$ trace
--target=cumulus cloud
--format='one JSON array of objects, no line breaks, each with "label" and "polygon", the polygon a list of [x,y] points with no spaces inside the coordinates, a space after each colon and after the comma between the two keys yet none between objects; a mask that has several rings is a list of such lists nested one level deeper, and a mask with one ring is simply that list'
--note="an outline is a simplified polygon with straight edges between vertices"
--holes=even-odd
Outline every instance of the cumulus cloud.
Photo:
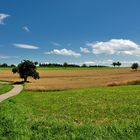
[{"label": "cumulus cloud", "polygon": [[122,39],[113,39],[111,40],[110,40],[106,42],[100,42],[92,43],[88,43],[85,45],[92,47],[93,51],[93,54],[118,54],[133,55],[140,55],[140,46],[134,42],[130,40]]},{"label": "cumulus cloud", "polygon": [[18,48],[29,49],[39,49],[39,47],[31,45],[25,44],[13,44],[14,46]]},{"label": "cumulus cloud", "polygon": [[56,42],[52,42],[51,41],[52,45],[57,46],[61,46],[61,44]]},{"label": "cumulus cloud", "polygon": [[30,30],[27,26],[23,26],[22,29],[26,32],[30,32]]},{"label": "cumulus cloud", "polygon": [[79,53],[77,53],[71,50],[68,50],[64,48],[65,49],[57,50],[59,49],[55,49],[49,52],[45,52],[45,54],[54,54],[58,55],[71,56],[78,57],[82,55]]},{"label": "cumulus cloud", "polygon": [[90,53],[90,51],[86,48],[80,47],[80,51],[83,53]]},{"label": "cumulus cloud", "polygon": [[4,20],[10,16],[10,15],[2,13],[0,13],[0,24],[4,24]]}]

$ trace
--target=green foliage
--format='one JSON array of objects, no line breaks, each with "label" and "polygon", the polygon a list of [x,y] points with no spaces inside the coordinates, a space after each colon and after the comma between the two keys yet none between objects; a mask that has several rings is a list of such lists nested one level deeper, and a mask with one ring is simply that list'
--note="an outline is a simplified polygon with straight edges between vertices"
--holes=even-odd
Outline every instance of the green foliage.
[{"label": "green foliage", "polygon": [[131,67],[131,69],[137,70],[139,66],[138,63],[133,63]]},{"label": "green foliage", "polygon": [[13,73],[17,73],[18,72],[18,68],[16,67],[15,66],[12,70]]},{"label": "green foliage", "polygon": [[0,82],[0,94],[6,93],[7,92],[12,89],[13,86],[9,84],[1,84]]},{"label": "green foliage", "polygon": [[86,66],[88,65],[84,64],[80,67],[88,67]]},{"label": "green foliage", "polygon": [[121,62],[117,61],[119,62],[116,62],[117,67],[118,66],[121,66]]},{"label": "green foliage", "polygon": [[12,71],[14,73],[19,73],[20,77],[20,78],[24,79],[24,82],[27,82],[27,78],[30,76],[34,78],[35,79],[39,79],[39,74],[36,70],[36,66],[37,62],[33,63],[34,62],[27,60],[25,60],[19,64],[18,65],[18,66],[13,68]]},{"label": "green foliage", "polygon": [[118,66],[118,67],[122,65],[121,62],[117,61],[119,62],[114,62],[111,64],[115,67],[116,66]]},{"label": "green foliage", "polygon": [[68,66],[68,63],[66,62],[64,62],[63,66],[66,67]]},{"label": "green foliage", "polygon": [[19,95],[1,103],[0,104],[0,139],[5,139],[10,140],[15,139],[20,140],[24,140],[28,139],[33,140],[52,140],[50,139],[65,140],[70,139],[72,140],[77,139],[86,140],[93,139],[97,140],[99,139],[103,140],[128,139],[140,139],[140,100],[140,86],[136,86],[109,87],[97,88],[91,88],[85,89],[64,91],[54,92],[29,92],[25,91],[20,94]]}]

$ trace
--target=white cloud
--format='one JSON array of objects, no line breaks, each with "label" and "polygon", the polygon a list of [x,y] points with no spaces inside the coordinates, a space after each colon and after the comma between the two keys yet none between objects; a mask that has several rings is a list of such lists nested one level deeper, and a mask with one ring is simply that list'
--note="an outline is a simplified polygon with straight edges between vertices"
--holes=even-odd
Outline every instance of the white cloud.
[{"label": "white cloud", "polygon": [[4,24],[4,20],[10,16],[10,15],[2,13],[0,13],[0,24]]},{"label": "white cloud", "polygon": [[77,53],[71,50],[68,50],[64,48],[65,49],[57,50],[59,49],[55,49],[49,52],[45,52],[45,54],[54,54],[58,55],[71,56],[78,57],[82,55],[79,53]]},{"label": "white cloud", "polygon": [[62,45],[56,42],[52,42],[52,45],[56,46],[60,46]]},{"label": "white cloud", "polygon": [[90,53],[90,51],[86,48],[80,47],[80,51],[83,53]]},{"label": "white cloud", "polygon": [[23,26],[22,29],[26,32],[30,32],[30,30],[27,26]]},{"label": "white cloud", "polygon": [[111,66],[111,65],[114,61],[110,59],[106,60],[95,60],[95,65],[102,65],[107,66]]},{"label": "white cloud", "polygon": [[100,42],[92,43],[88,43],[85,45],[92,47],[93,51],[93,54],[118,54],[133,55],[140,55],[140,46],[134,42],[130,40],[120,39],[113,39],[111,40],[110,40],[106,42]]},{"label": "white cloud", "polygon": [[29,49],[39,49],[39,47],[31,45],[25,44],[13,44],[14,46],[18,48]]},{"label": "white cloud", "polygon": [[85,61],[84,64],[89,65],[101,65],[110,66],[112,64],[113,60],[109,60],[111,59],[107,60],[101,60],[89,61]]},{"label": "white cloud", "polygon": [[95,65],[95,62],[93,61],[87,61],[85,62],[84,63],[84,64],[89,65]]},{"label": "white cloud", "polygon": [[18,58],[18,56],[12,56],[0,55],[0,59],[9,59],[14,58]]}]

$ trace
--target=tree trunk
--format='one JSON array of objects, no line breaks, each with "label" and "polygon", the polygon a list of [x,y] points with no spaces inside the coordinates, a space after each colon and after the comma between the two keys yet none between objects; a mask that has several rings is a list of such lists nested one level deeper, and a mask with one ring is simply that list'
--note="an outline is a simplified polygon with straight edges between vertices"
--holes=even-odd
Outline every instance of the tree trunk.
[{"label": "tree trunk", "polygon": [[24,77],[24,82],[27,82],[27,76]]}]

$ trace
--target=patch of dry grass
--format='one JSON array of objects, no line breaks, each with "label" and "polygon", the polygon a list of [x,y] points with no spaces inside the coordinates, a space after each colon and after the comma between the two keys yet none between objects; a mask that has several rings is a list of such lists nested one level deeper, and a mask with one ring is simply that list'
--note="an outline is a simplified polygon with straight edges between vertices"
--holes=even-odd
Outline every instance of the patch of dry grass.
[{"label": "patch of dry grass", "polygon": [[130,81],[129,79],[128,81],[114,82],[108,84],[108,86],[116,86],[129,85],[140,85],[140,80],[132,80]]},{"label": "patch of dry grass", "polygon": [[[27,79],[31,82],[27,83],[26,82],[25,89],[28,90],[36,90],[40,91],[53,90],[63,90],[76,88],[95,87],[102,86],[106,86],[110,84],[115,85],[117,85],[121,83],[124,85],[125,83],[128,84],[134,84],[139,83],[140,77],[140,71],[133,71],[129,68],[121,68],[119,69],[107,69],[87,70],[64,70],[58,71],[60,70],[48,70],[50,71],[44,70],[38,70],[41,78],[39,80],[35,80],[31,78]],[[21,81],[21,80],[18,75],[14,75],[10,70],[4,70],[0,71],[0,80],[8,81],[13,82]]]}]

